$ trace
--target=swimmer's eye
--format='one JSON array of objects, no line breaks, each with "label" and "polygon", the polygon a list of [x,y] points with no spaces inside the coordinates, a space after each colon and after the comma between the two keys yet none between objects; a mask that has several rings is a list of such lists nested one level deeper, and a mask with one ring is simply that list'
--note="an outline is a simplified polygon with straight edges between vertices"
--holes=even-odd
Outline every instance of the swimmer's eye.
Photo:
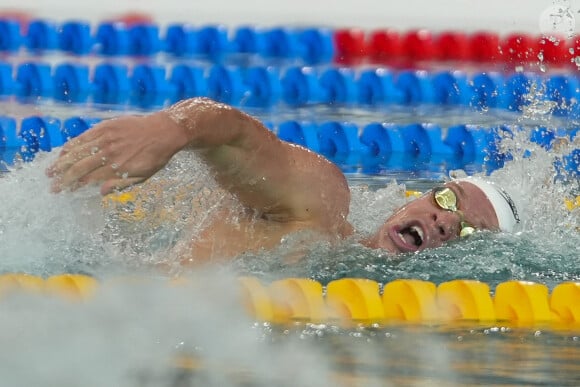
[{"label": "swimmer's eye", "polygon": [[457,205],[458,203],[457,196],[454,191],[447,187],[437,187],[433,189],[433,193],[434,201],[438,207],[444,210],[453,212],[459,214],[460,218],[460,227],[459,236],[463,238],[471,235],[475,232],[475,228],[471,225],[464,221],[464,216],[462,212],[458,210]]}]

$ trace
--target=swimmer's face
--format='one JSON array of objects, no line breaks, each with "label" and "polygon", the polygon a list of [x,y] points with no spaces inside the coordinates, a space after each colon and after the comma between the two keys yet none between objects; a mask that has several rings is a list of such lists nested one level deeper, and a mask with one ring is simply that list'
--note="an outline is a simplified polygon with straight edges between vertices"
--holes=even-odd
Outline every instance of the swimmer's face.
[{"label": "swimmer's face", "polygon": [[429,248],[436,248],[449,241],[459,238],[462,228],[470,226],[480,230],[485,229],[495,230],[499,229],[497,217],[490,202],[482,191],[476,186],[465,181],[447,183],[443,186],[448,188],[455,194],[457,211],[446,210],[437,204],[433,191],[429,192],[398,209],[365,244],[373,248],[381,248],[394,253],[404,253],[420,251]]}]

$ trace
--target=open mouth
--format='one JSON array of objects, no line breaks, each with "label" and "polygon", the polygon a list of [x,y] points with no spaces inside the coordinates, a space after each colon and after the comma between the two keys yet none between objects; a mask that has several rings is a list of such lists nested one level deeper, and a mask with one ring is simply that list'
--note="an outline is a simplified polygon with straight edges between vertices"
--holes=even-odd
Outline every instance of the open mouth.
[{"label": "open mouth", "polygon": [[397,239],[396,243],[404,250],[409,251],[416,251],[420,249],[424,242],[424,234],[422,228],[417,225],[412,225],[396,230],[395,236]]}]

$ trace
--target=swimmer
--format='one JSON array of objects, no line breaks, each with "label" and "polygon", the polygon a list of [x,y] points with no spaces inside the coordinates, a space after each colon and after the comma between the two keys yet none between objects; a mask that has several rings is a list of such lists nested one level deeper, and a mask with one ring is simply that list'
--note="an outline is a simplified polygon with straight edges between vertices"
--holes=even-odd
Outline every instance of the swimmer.
[{"label": "swimmer", "polygon": [[[192,243],[190,261],[234,257],[245,252],[275,248],[286,235],[304,230],[310,230],[331,240],[345,239],[357,234],[347,219],[350,203],[350,191],[345,177],[337,166],[322,156],[300,146],[282,141],[259,121],[235,108],[204,98],[183,100],[166,109],[144,116],[123,116],[101,122],[64,145],[57,160],[46,170],[52,180],[52,191],[73,190],[87,184],[99,184],[102,195],[145,181],[161,169],[179,151],[193,151],[203,160],[223,189],[230,192],[246,210],[234,217],[226,215],[230,209],[225,208]],[[513,200],[499,187],[481,179],[467,178],[448,182],[401,207],[393,215],[376,214],[386,220],[374,234],[360,241],[364,246],[396,253],[410,253],[440,246],[445,243],[468,235],[477,230],[493,230],[512,231],[520,220]]]}]

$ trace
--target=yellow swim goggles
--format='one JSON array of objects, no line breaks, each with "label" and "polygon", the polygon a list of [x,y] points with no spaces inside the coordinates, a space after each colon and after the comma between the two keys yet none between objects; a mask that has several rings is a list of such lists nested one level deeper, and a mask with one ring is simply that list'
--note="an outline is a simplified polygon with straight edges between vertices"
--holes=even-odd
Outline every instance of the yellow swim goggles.
[{"label": "yellow swim goggles", "polygon": [[432,190],[435,202],[440,208],[449,211],[456,213],[460,216],[460,228],[459,237],[467,237],[475,232],[475,228],[463,220],[464,216],[462,212],[457,209],[457,197],[454,191],[447,187],[437,187]]}]

